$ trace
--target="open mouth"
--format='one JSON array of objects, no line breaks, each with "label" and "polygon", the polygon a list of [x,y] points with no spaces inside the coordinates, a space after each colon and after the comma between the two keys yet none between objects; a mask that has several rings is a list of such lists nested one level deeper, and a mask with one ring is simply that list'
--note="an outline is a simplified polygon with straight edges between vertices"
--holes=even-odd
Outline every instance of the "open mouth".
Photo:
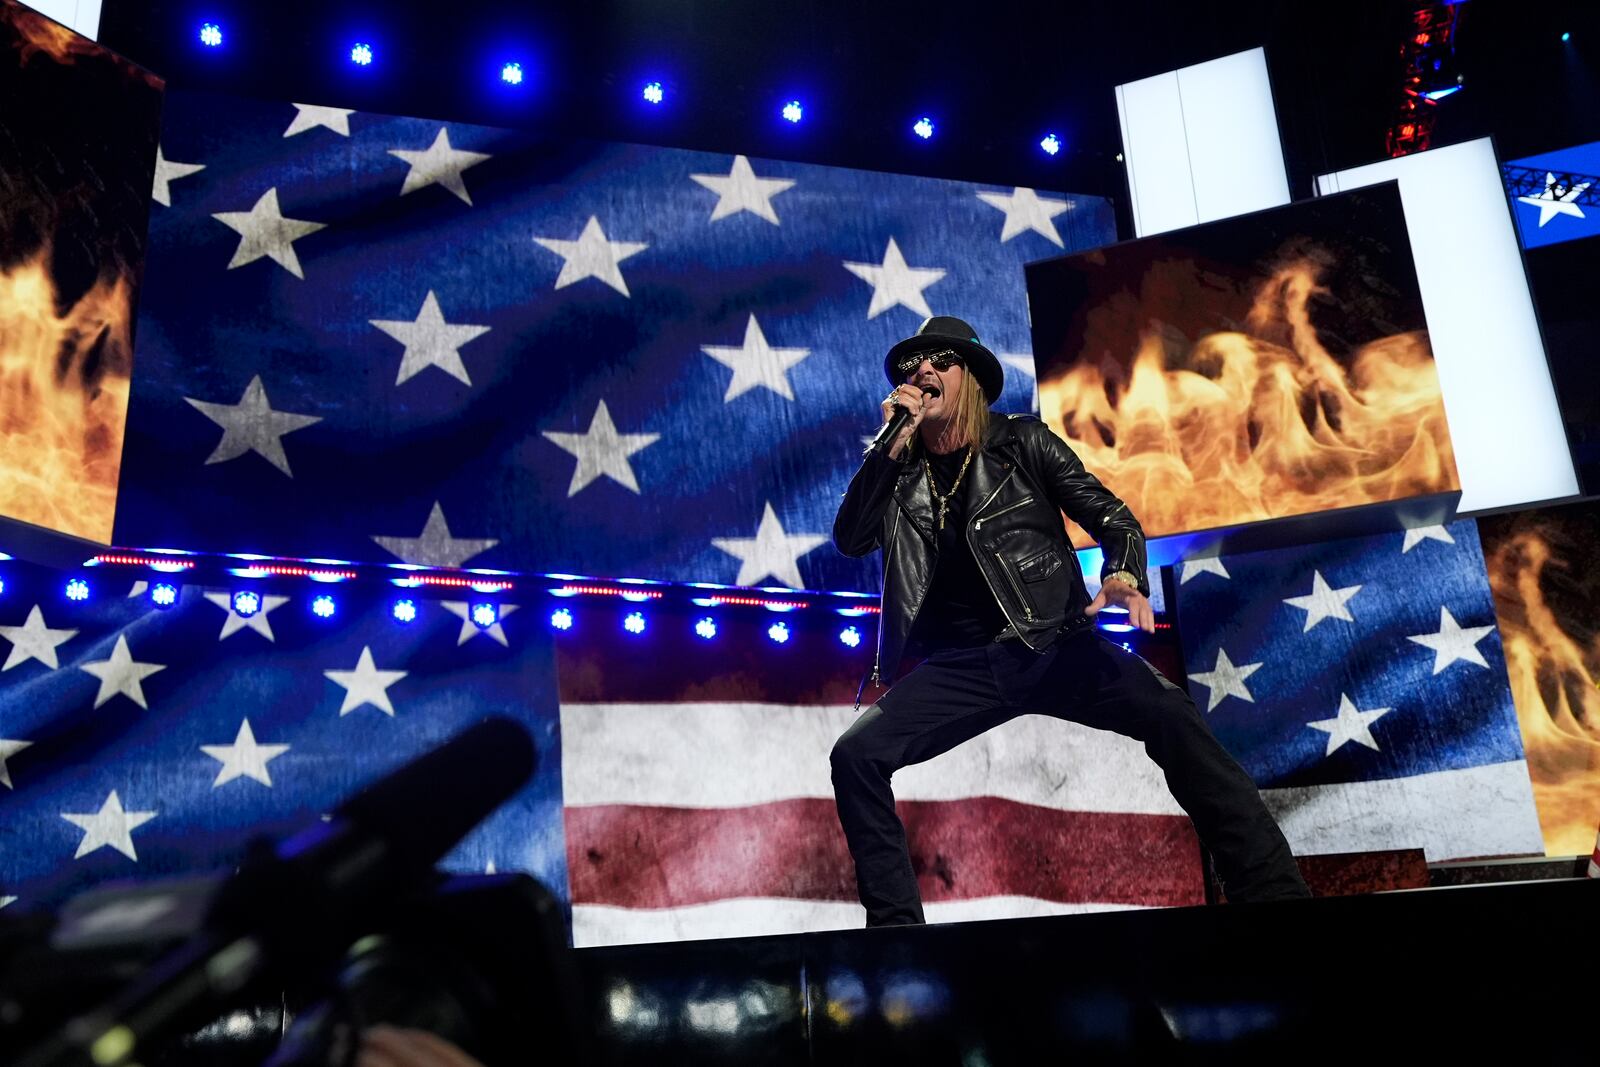
[{"label": "open mouth", "polygon": [[942,388],[936,384],[931,384],[921,387],[927,399],[939,398],[942,394]]}]

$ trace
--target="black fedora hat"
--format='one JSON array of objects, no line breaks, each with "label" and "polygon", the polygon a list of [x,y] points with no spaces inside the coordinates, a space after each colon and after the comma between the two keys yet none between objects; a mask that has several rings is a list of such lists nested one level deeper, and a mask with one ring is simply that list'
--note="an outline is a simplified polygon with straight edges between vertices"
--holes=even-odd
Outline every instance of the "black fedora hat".
[{"label": "black fedora hat", "polygon": [[885,357],[884,370],[891,385],[897,385],[905,380],[896,369],[901,360],[918,352],[950,348],[961,356],[968,371],[979,383],[989,404],[997,402],[1003,387],[1004,377],[1002,366],[994,354],[980,342],[975,332],[967,322],[951,316],[935,316],[926,319],[912,336],[895,344]]}]

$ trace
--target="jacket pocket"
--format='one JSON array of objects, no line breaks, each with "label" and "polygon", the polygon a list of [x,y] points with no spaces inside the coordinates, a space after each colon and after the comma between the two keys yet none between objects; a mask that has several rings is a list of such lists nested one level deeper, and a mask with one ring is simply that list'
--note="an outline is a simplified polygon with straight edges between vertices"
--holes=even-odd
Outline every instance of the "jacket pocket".
[{"label": "jacket pocket", "polygon": [[1017,563],[1018,576],[1024,581],[1029,583],[1041,581],[1051,576],[1061,568],[1063,562],[1059,551],[1053,547],[1049,547]]}]

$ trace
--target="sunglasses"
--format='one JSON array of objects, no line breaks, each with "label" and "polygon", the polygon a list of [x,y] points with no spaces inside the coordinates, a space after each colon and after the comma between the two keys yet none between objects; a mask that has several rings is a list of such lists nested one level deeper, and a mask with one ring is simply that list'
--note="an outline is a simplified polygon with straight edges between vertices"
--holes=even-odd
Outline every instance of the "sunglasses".
[{"label": "sunglasses", "polygon": [[943,372],[956,365],[964,366],[964,359],[952,349],[913,353],[899,360],[895,368],[903,379],[919,369],[924,360],[928,361],[936,371]]}]

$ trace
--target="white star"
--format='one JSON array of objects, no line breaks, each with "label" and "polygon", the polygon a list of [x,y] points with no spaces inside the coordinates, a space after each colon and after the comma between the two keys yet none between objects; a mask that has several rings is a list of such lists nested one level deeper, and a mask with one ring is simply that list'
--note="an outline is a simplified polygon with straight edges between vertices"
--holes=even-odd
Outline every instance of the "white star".
[{"label": "white star", "polygon": [[1449,544],[1454,544],[1453,537],[1443,525],[1432,525],[1415,528],[1409,528],[1404,531],[1404,541],[1402,549],[1402,554],[1408,553],[1411,549],[1426,539],[1436,540]]},{"label": "white star", "polygon": [[0,671],[7,671],[30,659],[36,659],[52,669],[59,669],[59,661],[55,648],[78,634],[78,629],[53,629],[46,626],[40,606],[35,603],[22,626],[0,626],[0,634],[12,643],[13,647]]},{"label": "white star", "polygon": [[734,371],[724,398],[725,404],[751,389],[762,385],[788,400],[794,400],[794,395],[786,374],[787,370],[805,359],[811,352],[806,348],[775,348],[769,345],[755,317],[752,313],[748,319],[743,344],[739,346],[702,346],[702,352]]},{"label": "white star", "polygon": [[1203,574],[1213,574],[1225,579],[1232,579],[1219,557],[1210,557],[1183,561],[1180,579],[1180,585],[1187,583],[1190,579]]},{"label": "white star", "polygon": [[115,695],[125,695],[142,708],[149,709],[140,684],[144,678],[165,669],[165,665],[134,661],[124,636],[119,634],[109,660],[84,662],[80,669],[98,678],[100,683],[94,706],[99,708]]},{"label": "white star", "polygon": [[619,434],[603,398],[599,402],[586,433],[543,431],[543,436],[578,460],[568,490],[569,498],[599,478],[608,477],[637,494],[640,490],[629,461],[630,456],[656,442],[660,437],[660,433]]},{"label": "white star", "polygon": [[223,609],[227,615],[218,637],[218,641],[226,639],[242,629],[247,628],[275,643],[275,639],[268,616],[270,612],[288,602],[288,597],[276,595],[262,595],[259,611],[249,616],[241,616],[234,609],[230,594],[223,592],[205,592],[204,599]]},{"label": "white star", "polygon": [[7,764],[7,760],[32,745],[30,741],[0,738],[0,783],[9,789],[14,788]]},{"label": "white star", "polygon": [[1314,571],[1313,589],[1311,593],[1304,596],[1285,598],[1283,602],[1307,612],[1303,632],[1307,632],[1325,618],[1330,618],[1355,621],[1344,604],[1363,587],[1358,585],[1336,589],[1330,588],[1319,571]]},{"label": "white star", "polygon": [[98,811],[94,813],[61,813],[61,817],[82,829],[84,833],[73,859],[78,859],[102,847],[110,846],[130,859],[138,861],[131,837],[132,831],[155,817],[157,813],[153,811],[125,812],[116,791],[112,790]]},{"label": "white star", "polygon": [[1209,688],[1209,699],[1206,712],[1213,710],[1230,695],[1252,703],[1254,698],[1244,683],[1246,679],[1261,667],[1262,663],[1236,665],[1231,662],[1224,649],[1219,648],[1215,666],[1211,672],[1190,673],[1189,678]]},{"label": "white star", "polygon": [[127,595],[129,599],[141,596],[145,594],[149,587],[149,582],[142,580],[138,580],[133,583]]},{"label": "white star", "polygon": [[1030,400],[1031,410],[1036,413],[1039,409],[1039,397],[1036,376],[1036,368],[1033,356],[1029,353],[997,353],[997,358],[1004,364],[1026,375],[1031,383],[1031,396]]},{"label": "white star", "polygon": [[742,155],[736,155],[729,175],[690,174],[691,180],[719,194],[719,199],[712,211],[710,220],[715,221],[744,211],[748,211],[778,226],[780,221],[771,203],[772,197],[790,188],[795,184],[795,180],[758,178],[754,173],[747,158]]},{"label": "white star", "polygon": [[393,536],[371,535],[371,539],[406,563],[434,567],[460,567],[466,560],[499,544],[498,539],[460,539],[452,537],[440,503],[435,501],[422,531],[418,537],[412,538]]},{"label": "white star", "polygon": [[1011,195],[981,191],[975,195],[985,203],[1006,212],[1000,239],[1003,243],[1024,232],[1030,230],[1043,236],[1059,247],[1065,247],[1052,219],[1072,207],[1069,201],[1039,197],[1032,188],[1016,187]]},{"label": "white star", "polygon": [[591,215],[578,239],[574,240],[534,237],[537,244],[563,257],[564,263],[553,288],[560,289],[587,278],[595,277],[626,297],[630,295],[619,266],[621,261],[648,248],[646,243],[611,241],[607,239],[596,216]]},{"label": "white star", "polygon": [[354,113],[353,109],[347,109],[295,103],[298,112],[282,136],[286,138],[320,126],[325,127],[345,137],[350,136],[348,116]]},{"label": "white star", "polygon": [[471,382],[460,356],[459,348],[490,330],[490,326],[446,323],[433,290],[429,290],[417,317],[414,321],[394,320],[368,320],[372,324],[405,346],[396,382],[401,384],[428,367],[437,367],[468,386]]},{"label": "white star", "polygon": [[222,763],[213,784],[214,789],[237,778],[246,777],[270,787],[272,783],[267,763],[290,749],[288,744],[258,744],[248,720],[244,718],[232,745],[201,745],[201,751]]},{"label": "white star", "polygon": [[1434,633],[1408,636],[1407,640],[1434,650],[1435,658],[1432,674],[1436,675],[1458,660],[1464,660],[1486,668],[1489,666],[1475,645],[1495,629],[1492,625],[1477,627],[1461,628],[1447,608],[1440,607],[1440,630]]},{"label": "white star", "polygon": [[16,895],[5,895],[0,897],[0,909],[2,909],[9,906],[19,899]]},{"label": "white star", "polygon": [[365,704],[371,704],[393,718],[395,710],[386,691],[388,687],[407,676],[408,672],[401,670],[379,670],[375,666],[370,647],[364,646],[356,667],[352,670],[327,670],[323,672],[328,679],[345,688],[346,692],[340,710],[341,717]]},{"label": "white star", "polygon": [[212,217],[239,233],[241,240],[228,266],[230,270],[267,256],[301,280],[304,276],[293,245],[294,241],[325,228],[326,224],[288,218],[281,214],[274,186],[268,189],[248,212],[213,213]]},{"label": "white star", "polygon": [[469,206],[473,204],[464,183],[463,171],[493,157],[486,154],[451,148],[447,128],[441,127],[432,144],[425,150],[391,149],[388,153],[407,162],[410,166],[401,191],[401,196],[435,183],[440,184]]},{"label": "white star", "polygon": [[321,417],[295,414],[272,409],[260,376],[251,379],[237,404],[227,405],[184,397],[186,402],[224,429],[223,437],[205,461],[207,465],[231,460],[254,451],[287,476],[293,477],[281,440],[282,436],[321,421]]},{"label": "white star", "polygon": [[1381,708],[1364,711],[1359,710],[1345,693],[1341,693],[1337,718],[1309,722],[1307,726],[1329,734],[1325,756],[1329,756],[1347,742],[1354,741],[1374,750],[1379,750],[1379,746],[1370,733],[1370,724],[1393,709]]},{"label": "white star", "polygon": [[458,637],[458,647],[480,634],[484,634],[498,642],[503,646],[508,647],[507,637],[501,624],[507,616],[517,610],[520,605],[503,603],[498,606],[497,621],[488,628],[480,627],[470,619],[470,603],[455,601],[441,601],[441,606],[462,620],[462,624]]},{"label": "white star", "polygon": [[926,318],[933,315],[921,291],[939,281],[947,272],[942,268],[912,268],[908,266],[895,240],[890,237],[882,264],[844,262],[844,268],[875,287],[867,316],[869,320],[897,306],[903,306]]},{"label": "white star", "polygon": [[798,558],[829,540],[826,536],[811,534],[787,535],[770,504],[766,502],[755,538],[713,538],[713,546],[739,559],[740,565],[734,584],[742,586],[753,585],[769,575],[776,577],[780,583],[796,589],[804,587],[798,567]]},{"label": "white star", "polygon": [[165,206],[171,206],[170,181],[180,179],[205,169],[205,165],[176,162],[166,160],[160,146],[158,145],[152,193],[152,199]]},{"label": "white star", "polygon": [[1588,182],[1575,184],[1559,197],[1555,193],[1557,182],[1553,173],[1547,172],[1547,182],[1545,190],[1537,196],[1522,196],[1517,198],[1519,202],[1539,208],[1540,214],[1538,225],[1541,229],[1559,213],[1579,218],[1586,217],[1576,202],[1577,198],[1592,184]]},{"label": "white star", "polygon": [[496,863],[491,857],[486,863],[484,873],[486,875],[493,875],[497,873]]}]

